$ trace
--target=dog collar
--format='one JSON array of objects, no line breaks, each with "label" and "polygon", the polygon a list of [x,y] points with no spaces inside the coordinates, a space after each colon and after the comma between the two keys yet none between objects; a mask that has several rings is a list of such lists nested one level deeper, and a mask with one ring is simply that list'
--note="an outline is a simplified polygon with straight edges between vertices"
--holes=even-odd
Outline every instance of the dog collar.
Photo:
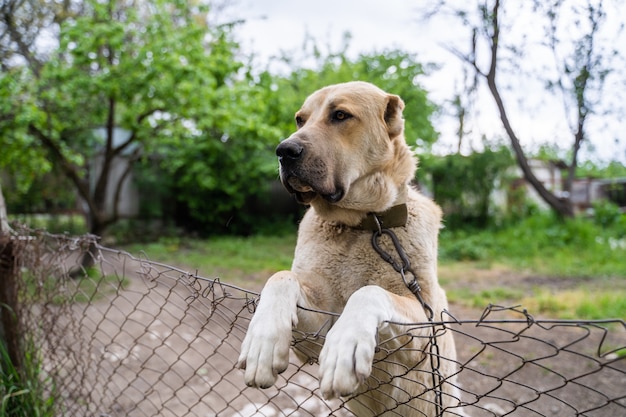
[{"label": "dog collar", "polygon": [[353,228],[360,230],[377,231],[383,228],[387,229],[389,228],[405,226],[408,218],[408,212],[406,204],[400,204],[380,213],[368,213],[366,217],[357,225]]}]

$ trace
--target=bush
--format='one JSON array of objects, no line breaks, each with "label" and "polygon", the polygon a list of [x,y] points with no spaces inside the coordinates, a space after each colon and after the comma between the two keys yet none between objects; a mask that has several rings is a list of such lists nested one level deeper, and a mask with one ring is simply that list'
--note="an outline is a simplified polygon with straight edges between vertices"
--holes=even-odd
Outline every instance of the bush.
[{"label": "bush", "polygon": [[622,237],[626,235],[626,213],[622,213],[620,207],[610,201],[603,200],[593,203],[593,219],[596,224],[604,228],[611,228],[616,237]]},{"label": "bush", "polygon": [[503,181],[506,172],[512,165],[514,161],[510,152],[507,148],[502,147],[496,151],[488,149],[481,153],[475,152],[468,156],[458,154],[454,154],[441,157],[424,155],[420,160],[420,168],[417,172],[417,180],[425,184],[429,175],[432,180],[431,186],[435,201],[443,208],[446,215],[446,225],[452,228],[466,227],[468,225],[476,227],[486,227],[493,216],[494,209],[491,197],[498,181]]}]

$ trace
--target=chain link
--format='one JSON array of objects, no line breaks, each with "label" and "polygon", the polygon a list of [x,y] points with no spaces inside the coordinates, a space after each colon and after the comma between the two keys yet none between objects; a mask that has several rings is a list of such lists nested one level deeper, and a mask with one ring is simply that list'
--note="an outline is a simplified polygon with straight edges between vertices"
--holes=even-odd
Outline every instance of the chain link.
[{"label": "chain link", "polygon": [[[433,389],[435,397],[436,416],[441,417],[443,414],[443,402],[442,389],[443,377],[440,371],[440,354],[439,347],[437,343],[436,326],[434,323],[434,312],[432,308],[423,298],[421,287],[418,281],[418,276],[412,268],[409,259],[396,234],[391,230],[382,228],[377,217],[374,217],[379,228],[373,232],[372,239],[372,245],[375,251],[380,255],[382,259],[388,263],[400,274],[402,279],[405,284],[418,300],[424,309],[428,320],[431,324],[431,334],[429,338],[429,351]],[[400,263],[397,262],[392,255],[385,251],[380,245],[379,240],[383,235],[387,235],[392,241],[394,248],[400,259]],[[413,279],[409,281],[406,275],[407,273],[411,274]]]}]

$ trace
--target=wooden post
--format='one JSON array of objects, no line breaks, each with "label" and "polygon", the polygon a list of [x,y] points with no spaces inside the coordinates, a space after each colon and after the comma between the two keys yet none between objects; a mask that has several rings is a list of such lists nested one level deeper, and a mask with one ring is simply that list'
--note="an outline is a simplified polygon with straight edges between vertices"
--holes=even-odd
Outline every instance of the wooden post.
[{"label": "wooden post", "polygon": [[8,223],[5,201],[3,195],[1,185],[0,186],[0,343],[5,343],[11,361],[16,370],[21,373],[23,369],[23,355],[21,341],[21,333],[19,317],[18,298],[18,294],[19,271],[16,254],[17,249],[14,238],[11,234],[11,229]]},{"label": "wooden post", "polygon": [[19,269],[17,263],[15,240],[8,234],[0,234],[0,312],[4,341],[6,345],[8,353],[13,365],[18,372],[22,373],[23,355],[21,341],[21,332],[19,320],[19,309],[17,291],[18,287]]}]

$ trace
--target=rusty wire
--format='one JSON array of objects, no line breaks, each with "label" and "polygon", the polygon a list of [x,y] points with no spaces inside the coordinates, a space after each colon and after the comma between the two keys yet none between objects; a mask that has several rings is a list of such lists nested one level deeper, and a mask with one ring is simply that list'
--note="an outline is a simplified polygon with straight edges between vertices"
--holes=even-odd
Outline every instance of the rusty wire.
[{"label": "rusty wire", "polygon": [[[262,390],[245,387],[242,372],[235,367],[240,345],[258,300],[257,293],[155,261],[98,245],[93,267],[87,270],[77,267],[95,238],[54,235],[24,229],[18,244],[21,269],[20,302],[20,323],[39,349],[43,368],[41,377],[56,398],[61,416],[167,416],[353,416],[342,400],[322,401],[318,386],[315,359],[302,365],[294,358],[273,388]],[[488,306],[480,317],[461,317],[446,312],[435,322],[440,332],[454,332],[458,353],[457,381],[443,380],[459,386],[458,406],[444,411],[450,416],[626,416],[626,325],[623,320],[549,320],[536,318],[520,307]],[[323,344],[320,334],[301,334],[293,340],[294,349],[305,349],[308,343]],[[403,337],[418,337],[431,323],[401,324],[407,329]],[[377,361],[395,361],[394,351],[386,351],[382,340]],[[396,415],[392,409],[384,415]],[[389,383],[380,379],[378,385]],[[438,361],[451,360],[442,356]]]}]

